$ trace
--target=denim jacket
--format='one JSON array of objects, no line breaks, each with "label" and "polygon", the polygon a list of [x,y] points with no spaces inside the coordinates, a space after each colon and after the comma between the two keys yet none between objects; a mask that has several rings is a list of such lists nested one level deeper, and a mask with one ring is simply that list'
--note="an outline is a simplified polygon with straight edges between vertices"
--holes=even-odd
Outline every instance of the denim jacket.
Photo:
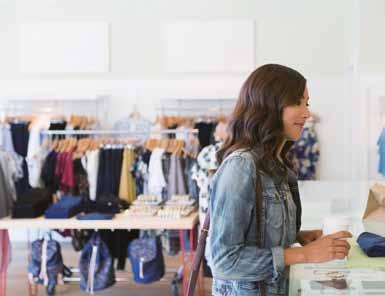
[{"label": "denim jacket", "polygon": [[260,213],[264,227],[263,248],[256,247],[257,238],[256,227],[256,195],[255,190],[256,170],[252,154],[250,152],[236,151],[226,158],[212,179],[210,198],[211,221],[206,251],[206,255],[214,277],[213,286],[213,295],[258,295],[258,281],[264,280],[267,287],[266,291],[268,295],[284,295],[288,289],[286,280],[287,272],[284,262],[284,254],[283,250],[295,242],[296,236],[296,208],[288,184],[287,176],[273,179],[261,171],[259,171],[261,178],[264,213]]}]

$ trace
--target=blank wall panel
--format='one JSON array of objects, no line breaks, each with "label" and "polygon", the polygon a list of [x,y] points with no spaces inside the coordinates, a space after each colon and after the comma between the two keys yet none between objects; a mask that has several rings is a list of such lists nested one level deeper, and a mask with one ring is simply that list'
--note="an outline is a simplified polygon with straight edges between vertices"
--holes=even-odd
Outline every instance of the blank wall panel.
[{"label": "blank wall panel", "polygon": [[236,20],[229,21],[175,21],[164,24],[163,32],[164,44],[164,63],[166,72],[189,73],[203,73],[208,72],[231,73],[247,72],[254,68],[256,63],[255,59],[256,55],[256,41],[255,22],[252,20]]},{"label": "blank wall panel", "polygon": [[101,73],[109,71],[109,27],[108,23],[102,22],[44,22],[46,23],[24,24],[20,25],[20,71],[26,73]]}]

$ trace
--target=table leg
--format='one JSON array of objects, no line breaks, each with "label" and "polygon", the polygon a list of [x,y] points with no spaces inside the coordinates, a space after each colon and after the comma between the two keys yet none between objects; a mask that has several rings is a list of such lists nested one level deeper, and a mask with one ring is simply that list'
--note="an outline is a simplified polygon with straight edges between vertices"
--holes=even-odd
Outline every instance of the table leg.
[{"label": "table leg", "polygon": [[5,230],[0,230],[0,243],[1,253],[3,257],[0,261],[0,289],[1,295],[5,295],[5,278],[4,280],[5,274],[5,270],[3,270],[4,262],[4,253],[5,245],[3,231]]},{"label": "table leg", "polygon": [[179,230],[179,235],[181,248],[182,264],[183,272],[182,283],[182,287],[183,293],[182,295],[186,296],[187,294],[187,277],[188,275],[186,266],[185,261],[185,246],[184,235],[183,230]]},{"label": "table leg", "polygon": [[199,288],[199,295],[201,296],[205,296],[205,284],[203,274],[203,268],[201,268],[199,274],[198,282]]},{"label": "table leg", "polygon": [[[195,245],[195,231],[198,229],[196,228],[189,230],[190,232],[190,268],[192,267],[193,263],[196,246]],[[201,289],[204,287],[202,279],[202,268],[200,268],[200,269],[197,282],[199,293],[200,296],[203,296],[204,294],[204,289]]]},{"label": "table leg", "polygon": [[2,257],[0,261],[1,262],[0,267],[0,288],[1,296],[5,296],[6,294],[7,278],[7,272],[9,261],[9,250],[10,246],[9,235],[7,228],[6,230],[0,230],[0,241],[1,255]]},{"label": "table leg", "polygon": [[2,271],[0,277],[1,275],[0,284],[0,291],[1,295],[6,295],[6,272],[4,271]]},{"label": "table leg", "polygon": [[190,230],[189,229],[190,237],[190,261],[189,263],[191,268],[193,262],[194,252],[195,243],[194,240],[194,228]]}]

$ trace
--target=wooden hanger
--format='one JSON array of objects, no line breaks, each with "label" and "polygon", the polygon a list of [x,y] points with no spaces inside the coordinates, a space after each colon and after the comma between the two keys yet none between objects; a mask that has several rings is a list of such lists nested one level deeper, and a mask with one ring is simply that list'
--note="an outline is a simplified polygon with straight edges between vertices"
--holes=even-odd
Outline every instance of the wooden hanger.
[{"label": "wooden hanger", "polygon": [[183,150],[184,150],[185,142],[184,140],[177,139],[175,145],[173,153],[177,155],[178,156],[182,156]]},{"label": "wooden hanger", "polygon": [[169,139],[161,139],[159,143],[158,147],[163,149],[166,150],[167,150],[168,145],[169,143]]},{"label": "wooden hanger", "polygon": [[59,140],[58,141],[58,145],[57,143],[56,149],[55,151],[59,153],[61,153],[64,141],[65,141],[65,139],[61,139]]}]

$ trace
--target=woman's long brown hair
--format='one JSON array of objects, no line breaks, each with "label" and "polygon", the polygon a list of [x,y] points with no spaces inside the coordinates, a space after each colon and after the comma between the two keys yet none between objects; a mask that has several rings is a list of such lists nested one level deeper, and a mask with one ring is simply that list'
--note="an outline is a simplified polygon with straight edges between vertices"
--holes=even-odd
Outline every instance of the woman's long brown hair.
[{"label": "woman's long brown hair", "polygon": [[[220,164],[226,156],[237,150],[242,150],[255,151],[257,164],[260,169],[270,175],[275,174],[272,164],[277,162],[277,152],[283,140],[283,125],[282,116],[284,106],[293,105],[299,102],[303,96],[306,85],[306,79],[298,72],[288,67],[276,64],[267,64],[258,68],[248,76],[242,87],[234,110],[230,118],[228,126],[227,137],[221,149],[217,152],[217,157]],[[286,154],[293,142],[286,142],[281,152],[281,156],[287,166],[291,167],[290,162],[286,159]]]}]

